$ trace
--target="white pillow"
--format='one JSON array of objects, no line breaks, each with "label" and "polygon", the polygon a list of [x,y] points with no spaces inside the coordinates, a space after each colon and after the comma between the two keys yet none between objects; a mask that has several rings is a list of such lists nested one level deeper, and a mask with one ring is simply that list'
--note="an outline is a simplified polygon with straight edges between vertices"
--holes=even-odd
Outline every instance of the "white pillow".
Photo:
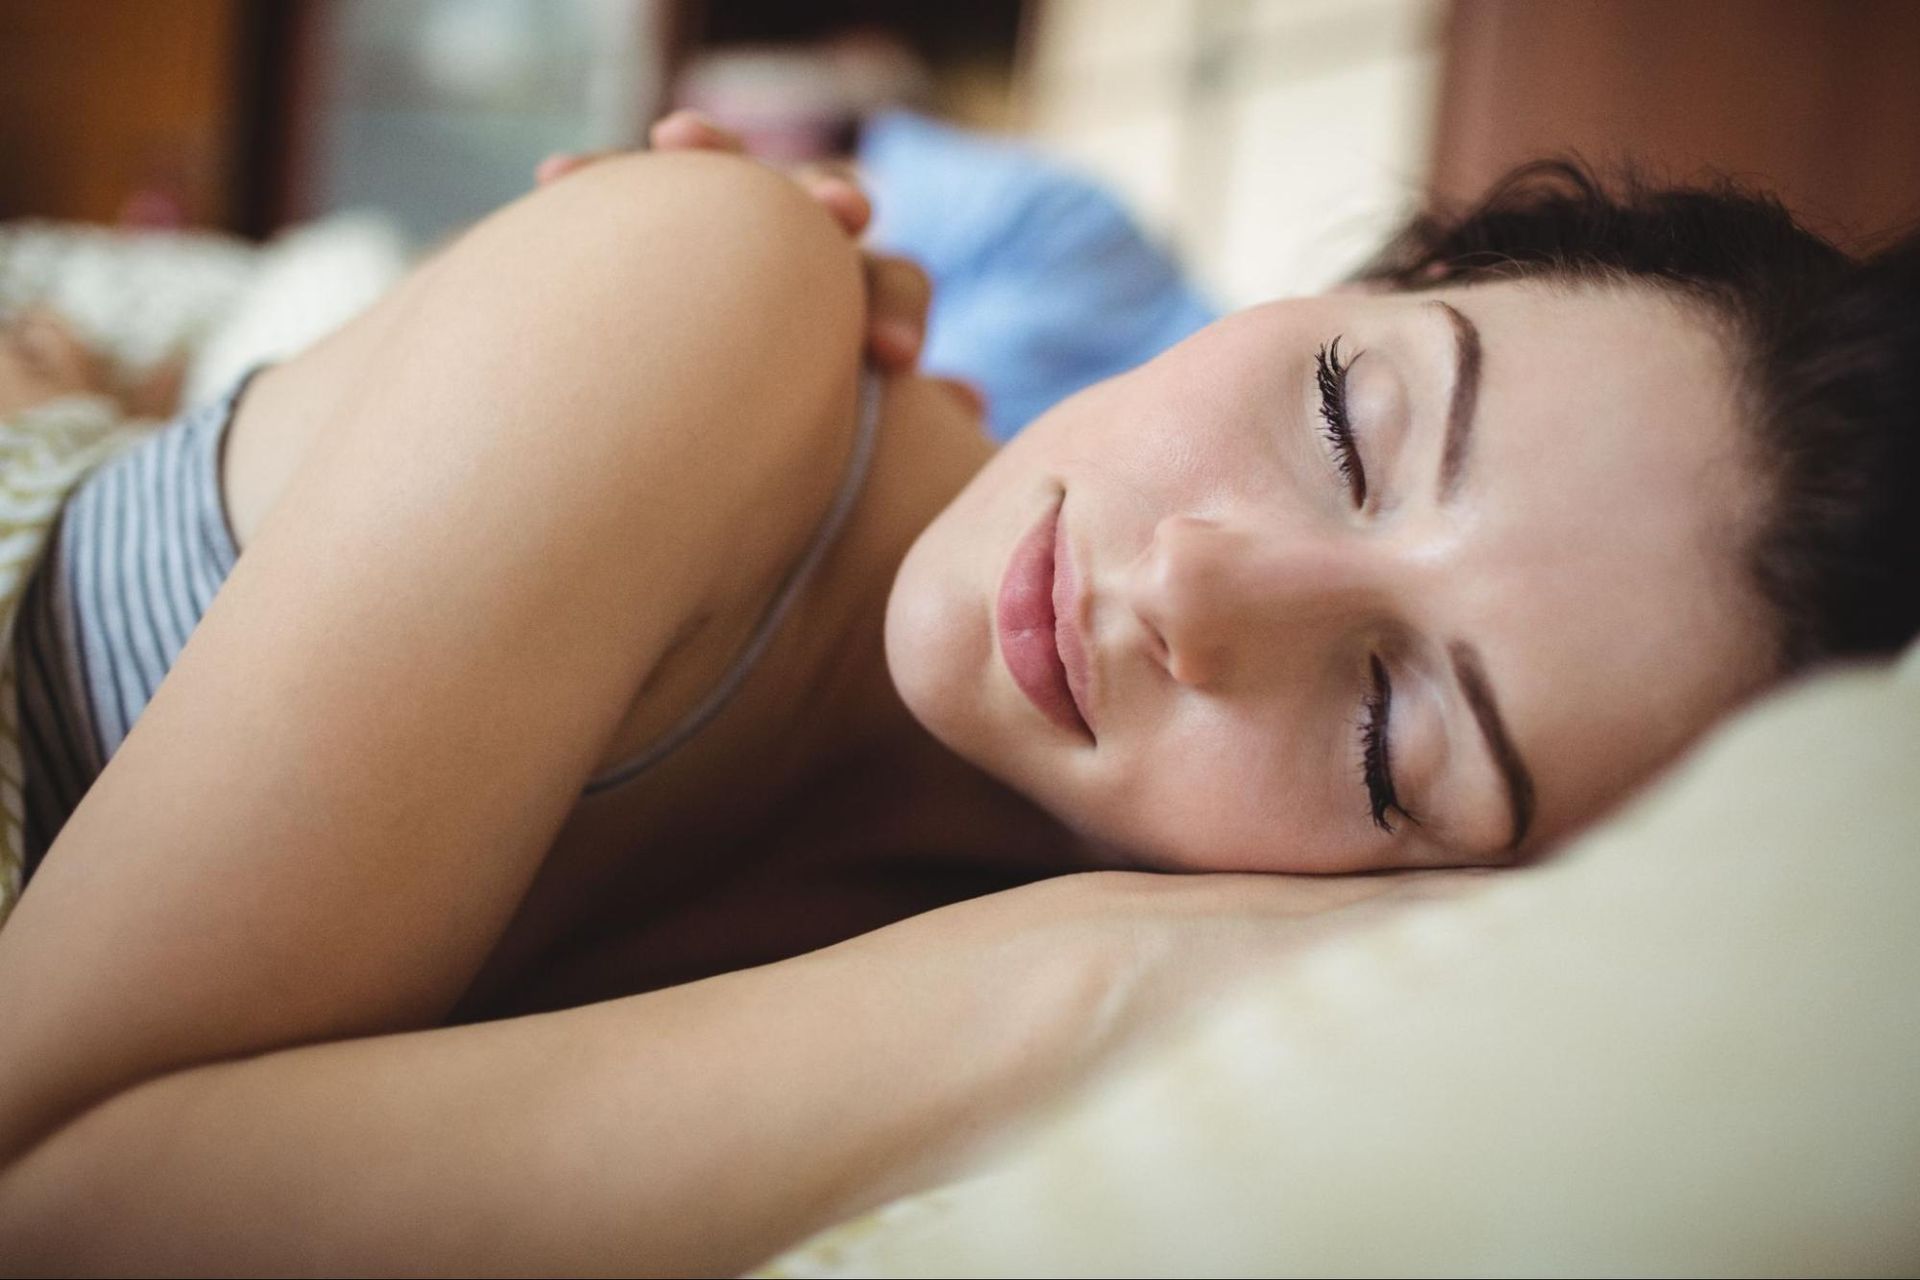
[{"label": "white pillow", "polygon": [[308,347],[366,308],[403,277],[409,262],[409,248],[396,225],[380,214],[351,210],[288,230],[258,251],[248,283],[210,329],[192,357],[182,402],[189,406],[219,396],[255,364],[283,359]]},{"label": "white pillow", "polygon": [[73,223],[24,220],[0,224],[0,321],[30,306],[46,306],[62,315],[88,344],[130,371],[144,370],[179,352],[193,350],[239,302],[252,278],[258,249],[241,239],[217,233],[141,231]]},{"label": "white pillow", "polygon": [[0,223],[0,322],[36,304],[59,312],[85,341],[133,375],[183,352],[190,358],[182,404],[189,407],[225,392],[248,367],[302,350],[366,307],[404,275],[410,249],[394,222],[372,211],[348,211],[290,229],[262,247],[221,233],[144,231],[32,220]]},{"label": "white pillow", "polygon": [[982,1174],[825,1234],[769,1265],[773,1275],[1914,1273],[1920,1261],[1920,656],[1897,679],[1890,669],[1829,675],[1745,712],[1649,795],[1545,867],[1508,875],[1471,899],[1432,904],[1366,933],[1329,943],[1143,1062],[1087,1094]]}]

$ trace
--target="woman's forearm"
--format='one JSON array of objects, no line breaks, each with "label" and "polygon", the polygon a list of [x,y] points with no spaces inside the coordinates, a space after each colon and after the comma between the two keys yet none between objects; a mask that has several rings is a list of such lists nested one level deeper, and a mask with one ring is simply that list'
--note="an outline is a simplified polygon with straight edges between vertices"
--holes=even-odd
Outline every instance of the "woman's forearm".
[{"label": "woman's forearm", "polygon": [[1430,876],[1322,878],[1097,874],[1068,876],[944,908],[805,957],[663,991],[525,1018],[301,1047],[177,1072],[123,1091],[53,1133],[0,1174],[0,1268],[10,1273],[155,1272],[736,1273],[825,1224],[937,1179],[1015,1119],[1235,977],[1269,972],[1303,946],[1398,906],[1465,887],[1456,877]]},{"label": "woman's forearm", "polygon": [[961,906],[941,920],[926,918],[798,960],[655,993],[508,1021],[311,1046],[175,1073],[113,1097],[43,1142],[0,1181],[0,1237],[7,1271],[634,1272],[737,1273],[813,1229],[907,1187],[962,1136],[978,1137],[1069,1074],[1084,1058],[1101,1001],[1098,972],[1065,929],[975,929]]}]

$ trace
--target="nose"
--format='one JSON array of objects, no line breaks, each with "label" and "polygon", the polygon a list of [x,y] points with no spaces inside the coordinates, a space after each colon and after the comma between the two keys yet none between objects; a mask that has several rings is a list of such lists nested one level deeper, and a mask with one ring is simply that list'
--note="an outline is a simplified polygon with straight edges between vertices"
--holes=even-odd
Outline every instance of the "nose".
[{"label": "nose", "polygon": [[1390,575],[1382,557],[1350,544],[1354,539],[1334,531],[1256,527],[1252,522],[1174,515],[1161,519],[1145,552],[1129,567],[1119,593],[1140,623],[1147,649],[1174,679],[1186,685],[1217,690],[1260,669],[1324,652],[1326,642],[1382,603]]}]

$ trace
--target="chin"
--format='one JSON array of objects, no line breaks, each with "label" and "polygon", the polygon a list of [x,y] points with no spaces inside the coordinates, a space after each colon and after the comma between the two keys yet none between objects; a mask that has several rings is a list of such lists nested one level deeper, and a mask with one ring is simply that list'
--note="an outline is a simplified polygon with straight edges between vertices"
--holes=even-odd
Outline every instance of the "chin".
[{"label": "chin", "polygon": [[987,664],[994,660],[990,618],[951,573],[941,572],[936,542],[923,533],[904,558],[889,594],[884,623],[884,651],[890,677],[901,700],[917,721],[951,750],[972,757],[965,744],[981,727],[968,724],[968,711],[977,722],[987,691],[984,687]]},{"label": "chin", "polygon": [[1022,728],[1039,735],[1043,726],[1000,667],[1001,660],[994,640],[991,598],[965,570],[968,561],[941,554],[942,540],[923,535],[904,559],[889,596],[884,627],[885,654],[890,679],[907,710],[923,728],[952,753],[1049,810],[1046,752],[1021,741]]}]

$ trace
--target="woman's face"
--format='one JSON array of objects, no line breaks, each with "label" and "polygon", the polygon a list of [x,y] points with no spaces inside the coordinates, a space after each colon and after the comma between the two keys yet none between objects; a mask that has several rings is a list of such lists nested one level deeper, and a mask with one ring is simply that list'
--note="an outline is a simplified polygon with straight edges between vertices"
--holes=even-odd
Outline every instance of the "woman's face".
[{"label": "woman's face", "polygon": [[1230,316],[1141,368],[1081,392],[1034,423],[992,460],[914,544],[894,586],[887,614],[888,665],[907,706],[936,737],[1097,841],[1155,868],[1321,872],[1511,862],[1597,815],[1763,678],[1760,633],[1737,553],[1759,500],[1741,445],[1735,384],[1722,339],[1694,310],[1651,291],[1504,283],[1412,294],[1342,294],[1268,304]]}]

